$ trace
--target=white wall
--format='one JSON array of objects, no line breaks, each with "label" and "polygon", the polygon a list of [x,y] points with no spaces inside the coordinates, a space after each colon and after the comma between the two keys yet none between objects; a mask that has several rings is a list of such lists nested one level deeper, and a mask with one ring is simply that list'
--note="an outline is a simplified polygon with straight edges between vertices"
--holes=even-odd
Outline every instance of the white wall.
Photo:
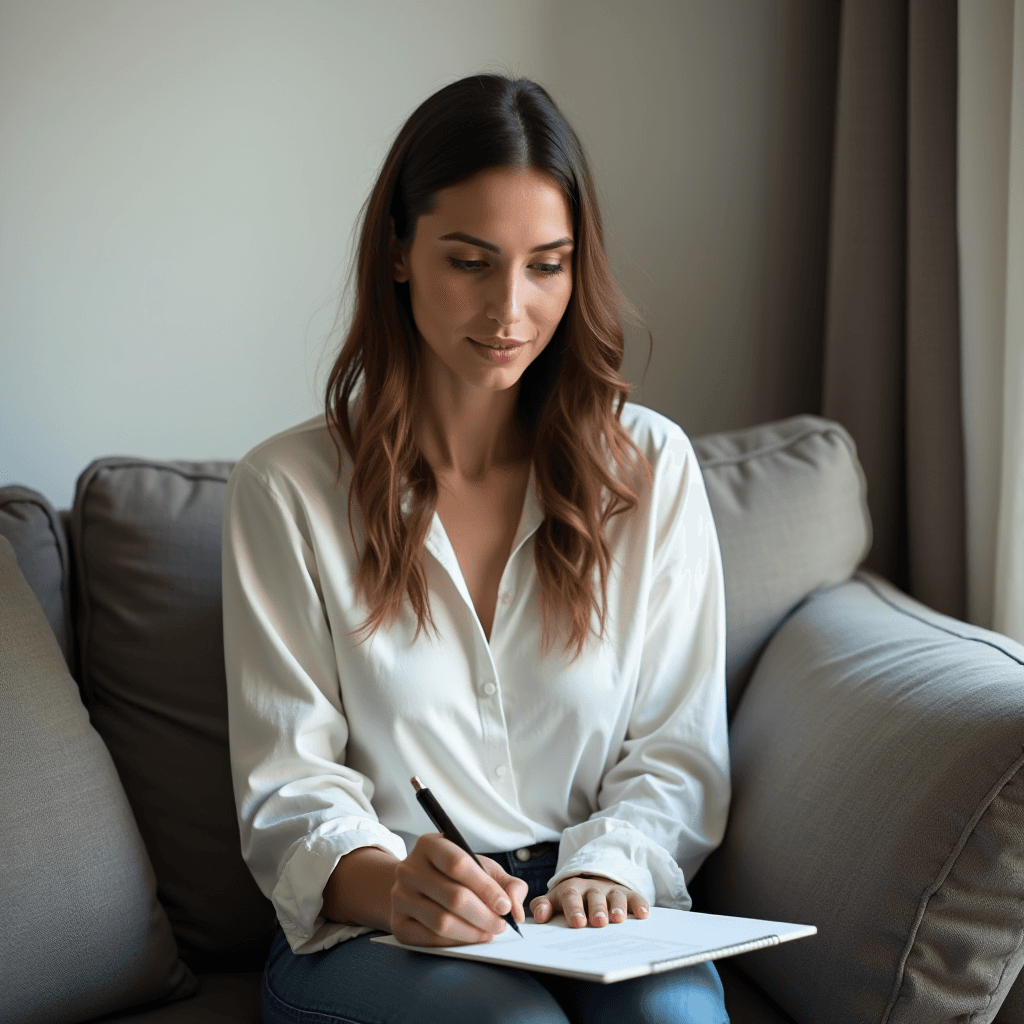
[{"label": "white wall", "polygon": [[[603,198],[613,264],[654,332],[655,354],[639,397],[697,434],[816,407],[820,366],[800,357],[820,333],[828,162],[829,22],[816,0],[689,2],[406,0],[384,4],[320,0],[227,3],[220,0],[0,0],[0,484],[17,482],[39,489],[58,507],[70,506],[76,476],[92,458],[113,453],[169,458],[236,458],[262,438],[317,411],[337,338],[329,333],[350,256],[357,215],[394,134],[411,110],[434,89],[474,71],[498,69],[533,77],[550,89],[577,127],[591,155]],[[647,356],[647,339],[631,329],[626,372],[637,382]]]}]

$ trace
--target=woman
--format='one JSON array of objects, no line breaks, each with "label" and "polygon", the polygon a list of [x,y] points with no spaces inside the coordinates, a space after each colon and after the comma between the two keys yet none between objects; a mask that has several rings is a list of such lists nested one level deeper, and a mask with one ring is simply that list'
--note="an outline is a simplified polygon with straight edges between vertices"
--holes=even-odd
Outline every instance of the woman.
[{"label": "woman", "polygon": [[[382,930],[413,946],[485,942],[503,930],[505,912],[542,923],[562,912],[572,927],[610,927],[651,905],[690,908],[686,882],[723,837],[729,797],[724,677],[724,599],[719,549],[703,484],[689,441],[675,423],[626,401],[619,297],[608,269],[595,192],[580,143],[545,90],[529,81],[484,74],[453,83],[425,101],[401,129],[367,204],[358,259],[358,297],[351,328],[328,383],[325,414],[269,439],[240,460],[229,481],[225,512],[223,578],[231,754],[243,856],[280,919],[264,979],[265,1020],[727,1022],[719,980],[712,963],[609,986],[404,951],[368,942]],[[430,787],[481,859],[485,870],[431,827],[409,782],[415,773]]]}]

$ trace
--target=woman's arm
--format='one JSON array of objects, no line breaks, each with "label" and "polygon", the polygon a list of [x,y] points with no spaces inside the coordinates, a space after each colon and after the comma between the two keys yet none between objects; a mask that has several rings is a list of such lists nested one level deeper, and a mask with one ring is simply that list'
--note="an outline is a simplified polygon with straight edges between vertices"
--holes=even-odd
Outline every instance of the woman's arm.
[{"label": "woman's arm", "polygon": [[282,497],[267,478],[269,458],[254,465],[243,459],[230,476],[225,500],[222,569],[225,660],[231,764],[243,856],[263,894],[270,899],[294,952],[317,951],[359,934],[362,929],[329,922],[321,912],[324,887],[340,858],[369,845],[390,851],[396,859],[407,855],[404,840],[380,824],[371,802],[373,783],[345,764],[349,725],[341,702],[338,662],[330,626],[320,594],[320,548],[332,542],[325,533],[314,550],[303,501],[313,501],[301,491],[301,466],[288,476],[289,467],[273,463],[272,470],[291,484]]},{"label": "woman's arm", "polygon": [[395,870],[400,861],[392,854],[376,847],[362,847],[342,857],[334,869],[323,892],[323,914],[328,919],[342,924],[363,926],[391,932],[391,893],[395,880]]}]

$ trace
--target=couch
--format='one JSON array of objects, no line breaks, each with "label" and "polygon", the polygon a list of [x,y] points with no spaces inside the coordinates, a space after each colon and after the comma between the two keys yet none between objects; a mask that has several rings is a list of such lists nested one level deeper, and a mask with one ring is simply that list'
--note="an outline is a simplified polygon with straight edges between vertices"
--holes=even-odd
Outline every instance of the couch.
[{"label": "couch", "polygon": [[[935,613],[861,566],[872,540],[865,485],[852,440],[840,425],[809,415],[778,422],[694,440],[720,537],[726,579],[728,696],[734,792],[726,838],[692,881],[695,910],[816,924],[817,936],[719,961],[733,1024],[1024,1022],[1024,673],[1024,648],[1002,636]],[[72,509],[59,511],[28,486],[0,487],[0,1019],[8,1024],[96,1021],[167,1024],[259,1021],[261,971],[275,924],[272,906],[255,885],[240,856],[229,762],[220,605],[221,507],[231,461],[165,461],[121,456],[96,459],[79,476]]]}]

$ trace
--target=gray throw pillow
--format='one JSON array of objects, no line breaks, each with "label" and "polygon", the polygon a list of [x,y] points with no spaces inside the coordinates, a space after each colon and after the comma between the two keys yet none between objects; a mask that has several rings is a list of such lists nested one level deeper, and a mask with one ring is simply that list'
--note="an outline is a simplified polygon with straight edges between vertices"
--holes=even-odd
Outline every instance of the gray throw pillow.
[{"label": "gray throw pillow", "polygon": [[179,958],[169,922],[156,898],[153,871],[110,756],[92,726],[42,609],[18,566],[12,544],[0,536],[0,817],[0,1019],[9,1024],[71,1024],[152,1000],[185,998],[195,992],[196,980]]},{"label": "gray throw pillow", "polygon": [[765,650],[731,726],[734,801],[725,841],[703,867],[708,906],[713,912],[815,924],[818,936],[737,958],[738,965],[797,1021],[837,1024],[990,1023],[1024,964],[1024,648],[1007,638],[931,611],[871,573],[861,572],[851,581],[814,595],[783,624]]},{"label": "gray throw pillow", "polygon": [[48,619],[68,666],[75,672],[73,633],[70,606],[70,568],[68,546],[63,524],[58,513],[44,496],[38,492],[18,485],[0,486],[0,536],[6,537],[12,545],[20,568]]},{"label": "gray throw pillow", "polygon": [[786,615],[813,590],[846,580],[868,554],[872,537],[865,482],[852,438],[840,424],[816,416],[803,415],[768,424],[694,439],[693,444],[703,475],[721,546],[727,609],[727,644],[726,657],[729,715],[734,713],[760,652]]},{"label": "gray throw pillow", "polygon": [[271,903],[261,894],[241,855],[230,766],[221,602],[221,527],[226,484],[232,462],[191,463],[112,457],[94,461],[79,477],[70,529],[76,565],[81,686],[94,725],[111,752],[154,866],[160,899],[168,913],[183,959],[196,972],[261,970],[277,923]]}]

